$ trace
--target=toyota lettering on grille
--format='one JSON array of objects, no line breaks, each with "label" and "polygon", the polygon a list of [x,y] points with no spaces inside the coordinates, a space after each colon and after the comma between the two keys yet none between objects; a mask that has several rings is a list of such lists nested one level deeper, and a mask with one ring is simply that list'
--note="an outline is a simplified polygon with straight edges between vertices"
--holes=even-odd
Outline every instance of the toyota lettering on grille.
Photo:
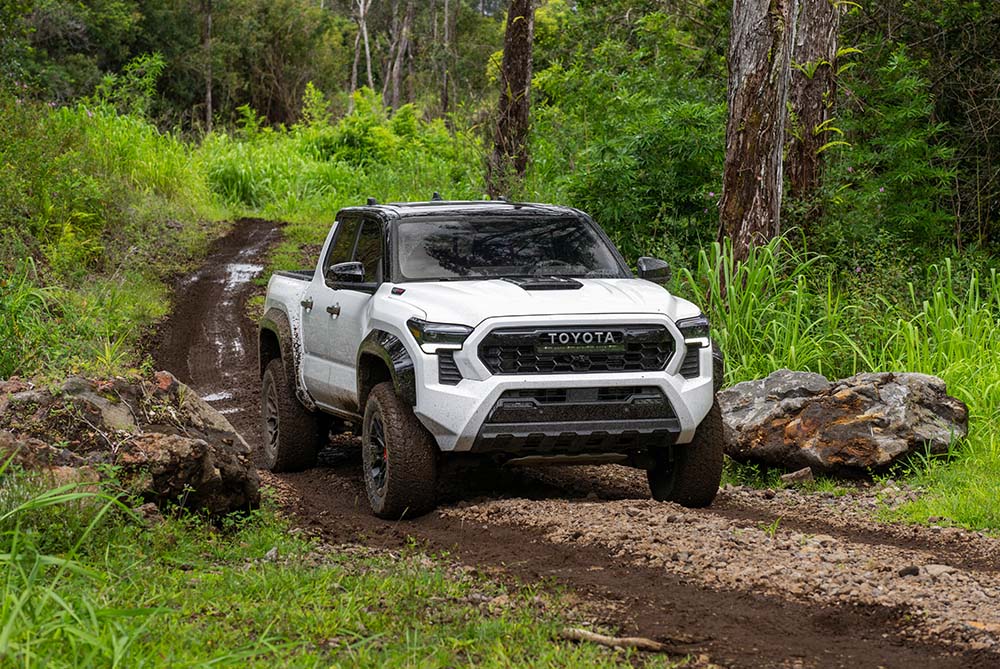
[{"label": "toyota lettering on grille", "polygon": [[593,345],[614,344],[621,343],[622,337],[622,332],[606,331],[584,331],[582,332],[550,332],[542,335],[543,342],[550,345]]},{"label": "toyota lettering on grille", "polygon": [[608,353],[624,351],[624,333],[620,331],[600,330],[568,330],[566,331],[552,331],[540,333],[536,346],[536,350],[541,353],[557,354],[562,353],[582,354],[591,353]]}]

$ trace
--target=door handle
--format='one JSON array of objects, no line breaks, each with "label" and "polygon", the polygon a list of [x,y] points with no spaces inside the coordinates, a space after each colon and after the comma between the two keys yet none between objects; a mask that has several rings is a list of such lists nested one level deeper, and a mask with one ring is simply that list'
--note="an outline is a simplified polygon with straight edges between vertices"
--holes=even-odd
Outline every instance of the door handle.
[{"label": "door handle", "polygon": [[306,309],[311,310],[314,304],[313,300],[310,296],[310,298],[304,299],[300,301],[301,306]]},{"label": "door handle", "polygon": [[339,303],[332,306],[326,307],[326,311],[332,316],[339,316],[341,312],[341,308]]}]

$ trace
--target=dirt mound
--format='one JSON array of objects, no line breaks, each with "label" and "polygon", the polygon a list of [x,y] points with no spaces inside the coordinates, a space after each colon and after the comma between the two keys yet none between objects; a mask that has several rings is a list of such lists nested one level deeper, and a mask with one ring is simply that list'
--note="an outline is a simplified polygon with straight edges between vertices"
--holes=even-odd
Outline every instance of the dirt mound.
[{"label": "dirt mound", "polygon": [[76,480],[90,481],[96,472],[114,471],[116,477],[130,489],[160,506],[175,505],[204,510],[213,515],[248,509],[259,503],[259,481],[247,444],[222,415],[169,373],[160,372],[150,379],[128,380],[120,378],[102,381],[71,377],[55,387],[37,387],[19,380],[0,382],[0,457],[28,470],[58,472],[61,480],[72,479],[65,470],[76,469]]}]

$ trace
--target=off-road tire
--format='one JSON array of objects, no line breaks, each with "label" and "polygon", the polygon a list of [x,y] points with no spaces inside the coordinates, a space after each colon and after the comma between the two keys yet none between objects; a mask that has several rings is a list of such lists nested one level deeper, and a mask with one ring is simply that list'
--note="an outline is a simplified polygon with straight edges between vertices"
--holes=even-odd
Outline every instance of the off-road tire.
[{"label": "off-road tire", "polygon": [[275,472],[289,472],[302,471],[315,465],[318,453],[329,433],[329,423],[321,416],[306,409],[297,398],[288,380],[282,359],[273,359],[266,366],[262,381],[261,405],[262,409],[262,443],[258,459],[261,466]]},{"label": "off-road tire", "polygon": [[716,400],[708,414],[696,430],[692,443],[661,449],[654,454],[655,466],[646,472],[652,496],[655,500],[674,502],[689,508],[707,507],[712,503],[718,491],[723,469],[723,424],[720,406]]},{"label": "off-road tire", "polygon": [[374,516],[385,519],[414,518],[434,509],[439,449],[433,437],[418,420],[410,407],[396,396],[392,382],[383,382],[373,388],[366,402],[362,434],[362,450],[363,476],[368,497]]}]

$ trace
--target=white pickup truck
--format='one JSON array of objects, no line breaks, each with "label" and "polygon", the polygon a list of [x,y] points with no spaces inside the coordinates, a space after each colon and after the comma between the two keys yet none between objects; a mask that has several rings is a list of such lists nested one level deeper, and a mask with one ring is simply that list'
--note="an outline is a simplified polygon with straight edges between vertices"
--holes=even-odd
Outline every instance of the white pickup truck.
[{"label": "white pickup truck", "polygon": [[714,399],[722,358],[709,339],[709,322],[696,306],[667,292],[670,269],[663,261],[641,257],[636,278],[602,230],[584,213],[567,207],[494,201],[445,202],[436,196],[427,202],[352,207],[339,211],[313,271],[277,272],[270,279],[259,334],[259,365],[262,381],[263,461],[276,472],[312,467],[336,419],[360,427],[364,481],[373,512],[382,518],[412,517],[433,509],[438,462],[447,454],[486,454],[500,464],[508,462],[622,463],[646,469],[653,497],[690,506],[708,506],[716,495],[723,467],[721,414]]}]

